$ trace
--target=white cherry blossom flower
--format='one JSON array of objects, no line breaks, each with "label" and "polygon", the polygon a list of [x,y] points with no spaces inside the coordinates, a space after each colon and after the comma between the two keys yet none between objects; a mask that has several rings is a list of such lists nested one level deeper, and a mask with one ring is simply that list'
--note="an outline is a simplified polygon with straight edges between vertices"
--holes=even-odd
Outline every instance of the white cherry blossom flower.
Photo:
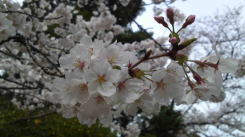
[{"label": "white cherry blossom flower", "polygon": [[108,62],[112,65],[119,65],[121,66],[129,63],[130,56],[133,56],[131,52],[124,51],[118,46],[113,44],[108,47],[104,48],[102,48],[100,53],[99,56],[100,57],[106,59],[107,59]]},{"label": "white cherry blossom flower", "polygon": [[119,71],[112,69],[111,65],[105,61],[103,60],[94,60],[91,64],[90,68],[85,72],[85,78],[88,82],[88,87],[90,91],[94,91],[99,93],[103,96],[107,96],[107,97],[111,96],[116,93],[116,87],[114,84],[119,81],[120,75],[120,71]]},{"label": "white cherry blossom flower", "polygon": [[70,105],[74,105],[78,103],[82,104],[86,102],[88,99],[90,94],[88,90],[88,87],[87,82],[82,79],[77,79],[71,78],[73,79],[68,79],[56,78],[54,82],[54,96],[61,104]]},{"label": "white cherry blossom flower", "polygon": [[223,90],[222,84],[223,82],[222,73],[217,69],[212,67],[206,66],[204,67],[197,67],[197,74],[203,79],[202,83],[197,84],[194,88],[195,94],[199,99],[207,101],[208,100],[222,100],[222,95],[221,97]]},{"label": "white cherry blossom flower", "polygon": [[135,78],[131,78],[126,70],[121,72],[121,76],[119,82],[117,84],[117,89],[116,93],[112,96],[113,103],[117,104],[117,103],[121,104],[132,103],[141,96],[142,93],[141,92],[143,89],[144,84],[143,81]]},{"label": "white cherry blossom flower", "polygon": [[172,99],[176,99],[178,102],[180,98],[181,98],[183,93],[182,88],[182,86],[180,82],[178,82],[178,79],[164,70],[158,70],[160,71],[156,71],[152,74],[153,86],[153,95],[152,95],[154,99],[162,105],[168,105],[169,103]]},{"label": "white cherry blossom flower", "polygon": [[78,113],[77,116],[80,122],[80,123],[84,124],[91,125],[95,123],[97,119],[99,119],[101,123],[107,124],[109,120],[111,123],[112,117],[111,113],[110,115],[111,106],[106,102],[105,98],[98,94],[94,94],[94,95],[89,98],[89,99],[85,104],[81,105]]},{"label": "white cherry blossom flower", "polygon": [[88,37],[84,37],[81,41],[81,43],[76,46],[75,47],[71,49],[70,54],[68,54],[60,58],[60,62],[62,67],[64,68],[73,69],[77,68],[78,69],[83,70],[88,67],[89,64],[91,59],[91,50],[93,50],[89,47],[92,46],[92,40]]},{"label": "white cherry blossom flower", "polygon": [[209,62],[216,64],[218,61],[218,70],[219,70],[223,73],[232,73],[234,74],[238,68],[239,61],[237,59],[227,58],[221,58],[223,57],[219,58],[218,56],[210,56],[204,59],[207,60]]},{"label": "white cherry blossom flower", "polygon": [[219,97],[221,97],[221,92],[223,92],[222,88],[218,86],[214,83],[205,82],[207,83],[199,85],[198,85],[193,89],[195,93],[196,96],[200,99],[206,101],[211,100],[209,101],[216,100],[221,100],[223,99]]},{"label": "white cherry blossom flower", "polygon": [[137,112],[139,108],[145,113],[147,114],[151,114],[153,112],[157,110],[155,110],[156,108],[155,109],[154,104],[152,96],[149,95],[149,92],[142,92],[142,95],[136,100],[132,103],[128,104],[125,108],[125,110],[126,114],[133,115],[135,115]]}]

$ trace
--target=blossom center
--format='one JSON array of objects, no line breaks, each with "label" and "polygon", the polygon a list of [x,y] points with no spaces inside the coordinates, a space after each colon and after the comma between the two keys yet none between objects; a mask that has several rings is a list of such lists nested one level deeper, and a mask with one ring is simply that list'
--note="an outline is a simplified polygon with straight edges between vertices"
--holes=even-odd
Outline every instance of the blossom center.
[{"label": "blossom center", "polygon": [[106,75],[98,75],[97,81],[99,81],[97,82],[101,84],[107,81],[106,79]]},{"label": "blossom center", "polygon": [[166,85],[163,81],[163,80],[156,82],[157,88],[163,88],[161,89],[165,88],[165,84]]},{"label": "blossom center", "polygon": [[96,103],[99,104],[105,101],[103,97],[100,95],[99,95],[95,97]]},{"label": "blossom center", "polygon": [[75,66],[81,69],[83,69],[85,66],[85,62],[80,60],[78,60],[75,62]]},{"label": "blossom center", "polygon": [[83,92],[88,90],[87,84],[86,83],[82,83],[81,85],[80,83],[80,91]]},{"label": "blossom center", "polygon": [[125,88],[126,88],[125,83],[126,82],[119,82],[118,85],[119,91],[120,91]]}]

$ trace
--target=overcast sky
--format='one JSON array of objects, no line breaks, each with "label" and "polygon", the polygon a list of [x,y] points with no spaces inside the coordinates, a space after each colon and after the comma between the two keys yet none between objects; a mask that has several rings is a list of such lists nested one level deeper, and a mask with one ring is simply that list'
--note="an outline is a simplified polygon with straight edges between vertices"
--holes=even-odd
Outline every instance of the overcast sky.
[{"label": "overcast sky", "polygon": [[[181,9],[179,10],[187,15],[194,14],[197,16],[197,19],[203,17],[207,16],[211,16],[216,13],[221,13],[225,11],[228,7],[231,8],[241,6],[245,6],[245,0],[187,0],[185,1],[179,0],[170,6],[172,6],[176,8]],[[153,32],[154,32],[154,37],[160,36],[165,31],[162,26],[156,23],[152,17],[154,16],[152,11],[152,7],[154,6],[146,6],[146,13],[145,11],[142,15],[137,18],[137,22],[139,22],[143,27],[148,29]],[[144,0],[146,4],[147,3],[151,3],[151,0]],[[244,7],[243,13],[243,17],[245,17],[245,9]],[[134,29],[138,28],[134,25],[132,25]],[[243,19],[244,20],[245,22],[245,19]]]}]

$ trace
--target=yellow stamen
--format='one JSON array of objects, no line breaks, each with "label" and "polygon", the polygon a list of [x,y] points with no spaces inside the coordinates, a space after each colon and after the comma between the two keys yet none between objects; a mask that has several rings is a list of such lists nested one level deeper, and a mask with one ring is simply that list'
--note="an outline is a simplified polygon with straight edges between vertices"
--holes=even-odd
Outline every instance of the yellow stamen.
[{"label": "yellow stamen", "polygon": [[82,69],[85,67],[85,62],[84,61],[80,61],[79,59],[77,60],[76,61],[74,65],[76,67]]},{"label": "yellow stamen", "polygon": [[106,78],[106,76],[104,75],[98,75],[97,81],[99,81],[97,82],[101,84],[107,81]]},{"label": "yellow stamen", "polygon": [[86,83],[82,83],[81,85],[80,83],[80,91],[83,92],[88,90],[87,84]]}]

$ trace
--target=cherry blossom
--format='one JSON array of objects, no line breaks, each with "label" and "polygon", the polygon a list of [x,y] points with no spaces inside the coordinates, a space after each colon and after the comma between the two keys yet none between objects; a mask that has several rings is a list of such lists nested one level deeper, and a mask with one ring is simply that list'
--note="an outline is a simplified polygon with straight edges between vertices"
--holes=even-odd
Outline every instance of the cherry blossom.
[{"label": "cherry blossom", "polygon": [[[223,90],[223,79],[222,74],[231,73],[234,75],[244,76],[244,59],[238,60],[223,57],[219,55],[212,55],[200,60],[189,59],[185,50],[189,50],[193,43],[199,39],[191,38],[183,41],[178,32],[185,31],[186,27],[191,27],[195,20],[195,15],[188,16],[183,24],[178,28],[177,22],[183,21],[175,16],[179,13],[171,8],[166,9],[166,16],[168,20],[161,16],[152,18],[164,28],[169,31],[169,38],[163,37],[156,39],[147,39],[139,42],[127,43],[121,43],[114,40],[117,35],[125,31],[123,27],[117,24],[117,19],[103,1],[98,5],[98,9],[92,13],[91,18],[88,19],[79,14],[77,9],[72,6],[62,3],[53,8],[49,5],[48,1],[42,0],[40,6],[32,4],[34,10],[27,8],[22,9],[18,4],[5,1],[0,3],[1,8],[7,12],[0,12],[0,41],[5,49],[1,52],[8,51],[8,45],[12,48],[10,55],[1,60],[0,69],[8,72],[11,76],[0,76],[6,79],[0,86],[15,86],[15,93],[25,93],[32,97],[32,101],[25,101],[27,108],[34,109],[32,102],[36,103],[38,98],[58,105],[53,108],[61,113],[65,118],[77,117],[82,124],[92,125],[98,120],[103,124],[107,126],[111,123],[113,116],[119,116],[121,111],[128,115],[136,115],[140,109],[144,115],[151,115],[160,111],[160,106],[167,105],[174,101],[177,105],[187,103],[192,103],[197,99],[205,101],[220,102],[225,99],[225,94]],[[88,0],[78,0],[76,4],[78,8],[90,3]],[[133,125],[126,128],[136,130],[135,132],[131,131],[134,137],[138,135],[137,127]],[[121,6],[127,6],[131,0],[120,0]],[[19,81],[9,82],[7,78],[13,78],[16,77]],[[21,107],[21,103],[14,98],[12,102]],[[28,89],[36,90],[40,89],[41,93],[32,93]],[[153,0],[154,3],[161,3],[162,1]],[[168,46],[160,45],[167,42]],[[14,63],[10,57],[15,58]],[[30,0],[26,3],[31,3],[33,0]],[[50,11],[46,13],[46,8]],[[40,103],[41,107],[45,103]],[[118,8],[114,6],[115,11]],[[19,86],[22,86],[23,91]]]}]

